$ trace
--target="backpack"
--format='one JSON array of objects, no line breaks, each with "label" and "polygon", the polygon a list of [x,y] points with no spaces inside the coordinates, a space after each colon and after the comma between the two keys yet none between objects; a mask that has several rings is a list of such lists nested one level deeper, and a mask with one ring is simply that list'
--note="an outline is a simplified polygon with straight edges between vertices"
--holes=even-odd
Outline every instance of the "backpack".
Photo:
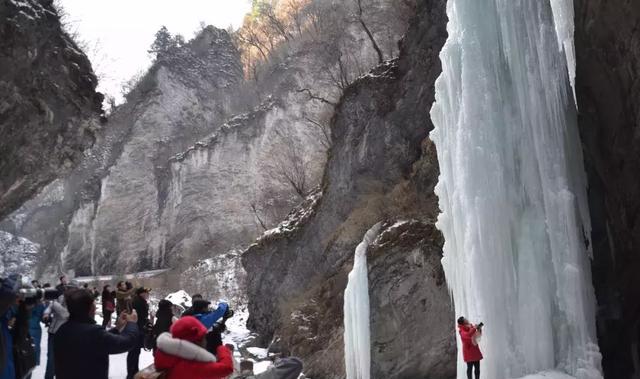
[{"label": "backpack", "polygon": [[154,365],[152,363],[151,365],[143,369],[136,374],[135,373],[134,379],[166,379],[167,376],[165,371],[157,371]]}]

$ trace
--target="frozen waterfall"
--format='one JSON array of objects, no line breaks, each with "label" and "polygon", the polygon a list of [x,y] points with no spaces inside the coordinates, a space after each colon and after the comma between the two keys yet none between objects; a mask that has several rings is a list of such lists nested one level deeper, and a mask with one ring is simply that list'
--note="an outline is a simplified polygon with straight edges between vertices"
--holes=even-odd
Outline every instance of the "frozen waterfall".
[{"label": "frozen waterfall", "polygon": [[[484,378],[515,378],[550,370],[560,371],[580,379],[601,378],[600,357],[595,335],[595,301],[590,272],[590,221],[586,196],[586,181],[571,84],[574,70],[572,0],[449,0],[447,7],[449,37],[441,53],[443,72],[436,84],[436,101],[431,112],[435,128],[432,137],[437,146],[441,175],[436,189],[441,210],[438,225],[445,237],[443,265],[455,305],[456,316],[464,315],[474,322],[484,321],[486,325],[481,345],[484,355],[482,374]],[[457,377],[463,377],[461,356]]]},{"label": "frozen waterfall", "polygon": [[370,379],[370,333],[368,273],[366,252],[368,247],[379,234],[381,223],[377,223],[367,231],[362,241],[357,247],[355,251],[353,270],[348,274],[348,283],[344,295],[344,330],[345,360],[347,379]]}]

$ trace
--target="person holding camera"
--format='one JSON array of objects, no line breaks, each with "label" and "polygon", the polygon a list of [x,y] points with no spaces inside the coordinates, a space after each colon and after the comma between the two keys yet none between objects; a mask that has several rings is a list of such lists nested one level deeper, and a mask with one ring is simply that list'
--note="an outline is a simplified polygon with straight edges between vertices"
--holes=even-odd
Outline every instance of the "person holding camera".
[{"label": "person holding camera", "polygon": [[66,302],[69,314],[69,320],[59,328],[56,334],[53,348],[55,352],[55,374],[57,379],[108,379],[109,355],[124,353],[136,345],[138,338],[137,315],[135,311],[128,313],[123,313],[116,322],[116,327],[108,331],[95,323],[94,318],[96,310],[95,300],[91,292],[83,289],[72,289],[66,293]]},{"label": "person holding camera", "polygon": [[480,362],[483,358],[482,354],[478,345],[478,342],[482,334],[483,323],[476,325],[471,324],[467,319],[461,316],[457,321],[462,344],[463,359],[467,365],[467,379],[472,379],[472,369],[475,369],[475,379],[480,379]]},{"label": "person holding camera", "polygon": [[152,321],[149,312],[149,306],[148,302],[149,294],[149,288],[141,287],[135,290],[136,294],[132,301],[132,307],[134,311],[136,311],[138,316],[137,321],[138,328],[140,332],[138,338],[137,344],[127,353],[127,379],[133,379],[134,375],[139,371],[139,358],[141,350],[144,346],[144,340],[145,334],[150,332]]},{"label": "person holding camera", "polygon": [[159,336],[157,342],[157,349],[154,355],[155,369],[166,372],[166,379],[184,379],[188,378],[209,379],[222,379],[233,373],[233,363],[231,351],[222,344],[221,332],[217,331],[215,336],[211,337],[209,342],[215,341],[215,355],[204,349],[207,342],[207,328],[193,316],[184,316],[175,322],[170,329],[170,333],[164,333]]},{"label": "person holding camera", "polygon": [[69,313],[65,304],[64,290],[68,288],[66,284],[62,287],[55,287],[57,288],[63,288],[63,293],[58,289],[59,297],[51,301],[48,308],[44,312],[43,320],[49,325],[48,332],[48,340],[47,363],[45,373],[45,379],[53,379],[55,374],[54,351],[54,337],[58,330],[69,318]]},{"label": "person holding camera", "polygon": [[129,311],[133,308],[131,308],[134,291],[132,284],[128,282],[121,281],[117,283],[116,292],[116,313],[118,317],[122,311]]}]

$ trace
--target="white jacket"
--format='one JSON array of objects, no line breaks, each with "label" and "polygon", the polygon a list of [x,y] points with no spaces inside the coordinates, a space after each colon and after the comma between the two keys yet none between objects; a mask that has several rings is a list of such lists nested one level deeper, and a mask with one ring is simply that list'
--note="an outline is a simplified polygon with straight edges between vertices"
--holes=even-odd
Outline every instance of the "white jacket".
[{"label": "white jacket", "polygon": [[62,304],[56,300],[50,302],[49,307],[45,310],[44,315],[53,316],[53,318],[48,331],[51,334],[55,334],[60,327],[67,321],[69,317],[69,313],[66,307]]}]

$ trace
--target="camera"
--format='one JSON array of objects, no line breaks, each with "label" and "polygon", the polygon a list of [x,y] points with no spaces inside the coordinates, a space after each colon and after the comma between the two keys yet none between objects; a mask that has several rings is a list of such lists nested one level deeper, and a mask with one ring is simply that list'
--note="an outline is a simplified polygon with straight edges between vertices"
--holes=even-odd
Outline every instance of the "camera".
[{"label": "camera", "polygon": [[483,321],[482,323],[481,321],[477,326],[478,329],[481,329],[484,325]]},{"label": "camera", "polygon": [[31,284],[30,280],[25,276],[17,276],[15,283],[15,292],[19,300],[28,303],[35,303],[39,300],[52,300],[57,299],[60,295],[59,290],[52,288],[48,288],[44,289],[34,288]]},{"label": "camera", "polygon": [[19,299],[28,303],[31,302],[35,303],[38,300],[54,300],[56,299],[61,295],[57,289],[50,288],[44,289],[39,289],[31,287],[26,288],[20,288],[17,292]]}]

